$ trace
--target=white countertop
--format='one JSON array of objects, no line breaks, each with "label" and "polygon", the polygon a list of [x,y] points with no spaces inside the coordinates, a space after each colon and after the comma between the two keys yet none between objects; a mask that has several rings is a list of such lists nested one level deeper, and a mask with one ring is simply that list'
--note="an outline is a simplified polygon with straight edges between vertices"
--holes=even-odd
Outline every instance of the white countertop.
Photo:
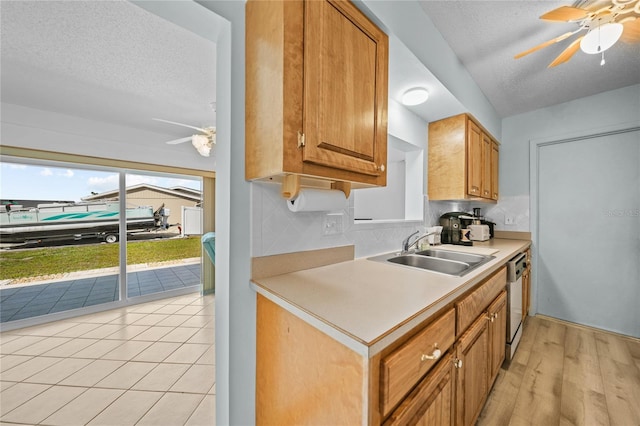
[{"label": "white countertop", "polygon": [[373,356],[384,348],[498,269],[519,252],[523,252],[530,244],[528,240],[494,239],[487,242],[475,242],[473,247],[441,245],[436,248],[482,254],[492,253],[495,259],[462,277],[451,276],[410,267],[373,261],[362,258],[321,267],[253,280],[253,287],[257,292],[303,319],[364,356]]}]

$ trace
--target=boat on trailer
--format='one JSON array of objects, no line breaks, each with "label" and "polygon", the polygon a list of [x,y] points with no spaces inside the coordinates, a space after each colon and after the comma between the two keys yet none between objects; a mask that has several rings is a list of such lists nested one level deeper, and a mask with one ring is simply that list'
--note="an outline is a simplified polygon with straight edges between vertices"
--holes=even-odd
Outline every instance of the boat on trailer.
[{"label": "boat on trailer", "polygon": [[[27,208],[17,205],[0,205],[0,243],[34,243],[57,240],[92,238],[100,238],[109,243],[117,242],[120,226],[120,205],[118,201],[102,202],[62,203],[40,204],[35,207]],[[155,211],[149,206],[126,207],[126,221],[127,233],[165,229],[169,226],[167,220],[170,212],[162,206]]]}]

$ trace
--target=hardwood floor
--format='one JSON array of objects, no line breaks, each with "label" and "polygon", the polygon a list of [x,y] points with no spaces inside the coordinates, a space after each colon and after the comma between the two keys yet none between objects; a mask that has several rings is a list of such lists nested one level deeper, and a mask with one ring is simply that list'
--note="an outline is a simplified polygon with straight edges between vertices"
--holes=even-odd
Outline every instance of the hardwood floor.
[{"label": "hardwood floor", "polygon": [[478,426],[525,425],[565,426],[576,425],[640,426],[640,340],[579,326],[542,316],[527,318],[520,344],[513,360],[507,368],[502,368],[477,423]]}]

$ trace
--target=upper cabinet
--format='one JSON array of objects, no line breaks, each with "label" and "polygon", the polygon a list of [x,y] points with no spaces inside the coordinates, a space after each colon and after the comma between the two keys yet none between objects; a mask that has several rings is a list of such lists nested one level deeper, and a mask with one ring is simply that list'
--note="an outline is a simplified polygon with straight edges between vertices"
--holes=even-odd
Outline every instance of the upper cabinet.
[{"label": "upper cabinet", "polygon": [[352,182],[357,186],[386,186],[387,134],[388,37],[350,2],[330,0],[314,1],[249,1],[246,6],[246,176],[247,180],[264,179],[281,180],[284,175],[296,175],[330,181]]},{"label": "upper cabinet", "polygon": [[498,201],[498,174],[499,144],[470,114],[461,114],[449,118],[429,123],[428,142],[428,194],[430,200],[460,200],[471,199],[489,201]]}]

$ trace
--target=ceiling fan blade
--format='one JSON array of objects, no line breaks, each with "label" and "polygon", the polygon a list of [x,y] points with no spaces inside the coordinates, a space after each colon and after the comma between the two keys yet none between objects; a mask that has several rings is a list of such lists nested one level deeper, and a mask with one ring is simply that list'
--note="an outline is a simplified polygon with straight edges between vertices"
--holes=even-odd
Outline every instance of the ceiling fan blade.
[{"label": "ceiling fan blade", "polygon": [[205,129],[181,123],[175,122],[157,118],[151,118],[156,121],[163,122],[176,125],[193,129],[197,130],[204,133],[208,132]]},{"label": "ceiling fan blade", "polygon": [[635,19],[622,22],[624,28],[622,33],[621,40],[627,43],[633,43],[640,42],[640,17]]},{"label": "ceiling fan blade", "polygon": [[553,39],[547,41],[527,50],[518,54],[514,56],[514,59],[518,59],[529,54],[555,43],[559,42],[567,38],[581,30],[581,28],[572,32],[568,32],[557,37]]},{"label": "ceiling fan blade", "polygon": [[191,141],[192,140],[192,136],[191,136],[183,138],[174,140],[173,140],[166,142],[166,144],[173,145]]},{"label": "ceiling fan blade", "polygon": [[591,13],[587,10],[569,6],[563,6],[548,12],[539,17],[541,19],[551,21],[573,21],[582,19],[586,17]]},{"label": "ceiling fan blade", "polygon": [[555,59],[548,67],[549,68],[553,67],[568,61],[578,51],[580,47],[580,42],[584,36],[581,36],[575,40],[557,57]]}]

